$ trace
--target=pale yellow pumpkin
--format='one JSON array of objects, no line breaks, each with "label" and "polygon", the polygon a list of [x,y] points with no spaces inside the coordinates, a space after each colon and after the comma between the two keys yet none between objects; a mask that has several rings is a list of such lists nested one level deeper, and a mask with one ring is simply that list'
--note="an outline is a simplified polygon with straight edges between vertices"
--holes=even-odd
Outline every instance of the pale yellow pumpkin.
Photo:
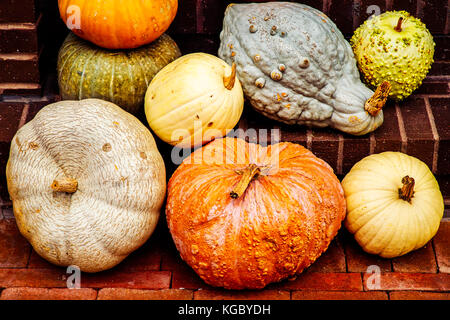
[{"label": "pale yellow pumpkin", "polygon": [[198,146],[208,142],[215,138],[222,137],[235,127],[241,116],[243,110],[244,100],[242,88],[240,83],[236,76],[236,66],[231,67],[222,60],[212,55],[203,53],[194,53],[183,56],[164,67],[153,79],[148,88],[145,99],[145,111],[148,122],[152,130],[164,141],[178,147],[187,147]]},{"label": "pale yellow pumpkin", "polygon": [[356,163],[342,181],[347,204],[347,215],[344,226],[354,235],[356,240],[366,252],[388,258],[397,257],[422,247],[435,235],[439,227],[444,211],[443,198],[436,180],[426,164],[414,157],[398,152],[386,152],[369,156]]}]

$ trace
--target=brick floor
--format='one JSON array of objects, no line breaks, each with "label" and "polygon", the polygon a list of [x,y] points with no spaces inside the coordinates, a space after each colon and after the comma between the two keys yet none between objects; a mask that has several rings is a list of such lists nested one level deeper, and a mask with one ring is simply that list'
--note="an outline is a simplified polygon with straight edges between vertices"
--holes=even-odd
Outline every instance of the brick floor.
[{"label": "brick floor", "polygon": [[214,290],[208,290],[210,289],[203,290],[201,289],[194,292],[194,299],[197,300],[290,300],[290,292],[286,290],[273,290],[269,289],[258,291],[236,291]]},{"label": "brick floor", "polygon": [[339,291],[362,291],[361,273],[317,273],[307,272],[299,275],[294,279],[282,282],[278,284],[270,285],[281,289],[298,290]]},{"label": "brick floor", "polygon": [[[400,273],[396,272],[394,273],[381,273],[380,275],[379,288],[376,290],[407,290],[430,291],[450,291],[450,275],[441,273],[429,274],[431,273]],[[373,275],[365,274],[363,276],[364,290],[370,290],[367,284],[367,279]]]},{"label": "brick floor", "polygon": [[341,242],[339,238],[337,238],[331,242],[327,250],[318,258],[316,262],[311,265],[307,270],[309,272],[346,272],[346,262],[344,250]]},{"label": "brick floor", "polygon": [[56,288],[31,288],[28,287],[24,288],[8,288],[2,291],[0,296],[0,300],[95,300],[97,297],[97,291],[93,289],[78,289]]},{"label": "brick floor", "polygon": [[23,268],[27,266],[28,259],[30,254],[30,246],[25,238],[22,237],[18,229],[14,219],[2,219],[0,222],[0,268]]},{"label": "brick floor", "polygon": [[431,241],[428,244],[414,252],[411,252],[403,256],[396,258],[392,260],[393,267],[393,271],[398,272],[422,272],[437,273],[437,266],[434,252]]},{"label": "brick floor", "polygon": [[390,300],[450,300],[450,293],[448,292],[435,292],[413,291],[394,291],[389,293]]},{"label": "brick floor", "polygon": [[[382,259],[368,254],[362,251],[348,232],[342,230],[324,254],[309,268],[295,278],[270,285],[262,290],[230,291],[212,287],[204,283],[179,256],[167,230],[163,228],[144,245],[113,269],[95,274],[81,274],[81,290],[67,289],[68,275],[65,268],[54,266],[38,256],[18,231],[13,217],[0,220],[0,286],[1,292],[0,299],[26,300],[43,299],[60,300],[64,299],[141,300],[231,300],[235,299],[244,300],[374,300],[415,300],[426,299],[450,300],[449,247],[448,243],[450,226],[450,219],[444,219],[435,238],[423,248],[396,259]],[[366,273],[367,267],[375,265],[380,267],[378,287],[371,286],[374,274]]]},{"label": "brick floor", "polygon": [[145,290],[122,288],[105,288],[98,291],[98,300],[193,300],[193,290],[175,289],[149,290]]},{"label": "brick floor", "polygon": [[292,291],[292,300],[388,300],[388,295],[386,292],[374,291],[370,292],[366,291],[360,291],[356,292],[350,291],[312,291],[307,290],[303,291]]},{"label": "brick floor", "polygon": [[382,272],[388,272],[392,271],[391,260],[379,257],[375,255],[371,255],[363,251],[354,239],[352,235],[348,232],[344,230],[343,232],[344,244],[345,251],[347,264],[347,272],[366,272],[369,267],[374,265],[379,267]]}]

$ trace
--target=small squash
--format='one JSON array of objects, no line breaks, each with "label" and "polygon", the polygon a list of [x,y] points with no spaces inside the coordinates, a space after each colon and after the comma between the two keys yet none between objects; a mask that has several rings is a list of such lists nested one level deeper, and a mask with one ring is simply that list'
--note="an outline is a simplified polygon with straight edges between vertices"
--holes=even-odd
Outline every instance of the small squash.
[{"label": "small squash", "polygon": [[236,75],[235,65],[231,67],[222,60],[212,55],[203,53],[194,53],[183,56],[163,68],[154,78],[148,88],[145,98],[145,111],[148,122],[152,130],[164,141],[173,145],[184,148],[194,146],[198,146],[210,141],[214,138],[225,136],[238,122],[243,111],[244,99],[241,85]]},{"label": "small squash", "polygon": [[350,41],[361,73],[366,84],[371,88],[375,88],[384,81],[388,81],[392,86],[389,98],[399,101],[403,100],[419,87],[431,68],[433,61],[435,45],[433,37],[422,21],[405,11],[387,11],[382,14],[371,17],[358,27]]},{"label": "small squash", "polygon": [[345,201],[341,184],[328,164],[300,145],[291,143],[280,143],[265,147],[233,138],[215,140],[191,154],[176,170],[169,181],[166,215],[171,234],[183,260],[187,262],[204,281],[211,285],[233,289],[257,289],[296,275],[314,262],[326,249],[337,233],[345,216]]},{"label": "small squash", "polygon": [[334,23],[323,13],[306,5],[290,2],[270,2],[266,3],[232,4],[226,9],[218,56],[230,64],[234,62],[237,66],[237,74],[242,84],[245,96],[256,110],[268,117],[289,124],[296,124],[320,127],[330,126],[352,135],[362,135],[374,131],[383,123],[383,113],[381,109],[385,103],[390,89],[389,82],[383,82],[374,93],[361,82],[352,49]]},{"label": "small squash", "polygon": [[426,164],[414,157],[398,152],[385,152],[378,154],[373,154],[356,163],[342,181],[346,199],[348,211],[345,226],[354,235],[356,240],[366,252],[388,258],[397,257],[422,247],[435,235],[439,227],[444,211],[443,198],[436,180]]},{"label": "small squash", "polygon": [[133,116],[112,103],[96,99],[78,101],[62,101],[46,106],[28,123],[19,129],[12,141],[10,155],[6,170],[8,189],[13,205],[14,214],[21,234],[28,240],[39,255],[54,264],[62,266],[76,265],[84,272],[98,272],[115,266],[146,241],[155,229],[165,194],[166,179],[164,163],[149,130]]},{"label": "small squash", "polygon": [[112,102],[129,112],[136,113],[144,104],[145,93],[152,79],[158,71],[181,55],[176,43],[167,35],[163,34],[160,38],[148,45],[134,50],[105,50],[95,46],[71,33],[64,42],[59,52],[57,65],[60,94],[64,100],[80,100],[90,98],[96,98]]},{"label": "small squash", "polygon": [[109,49],[132,49],[150,43],[156,39],[167,30],[175,17],[178,6],[178,0],[105,0],[101,1],[69,0],[58,0],[59,9],[60,15],[67,27],[80,37],[89,41],[101,47]]}]

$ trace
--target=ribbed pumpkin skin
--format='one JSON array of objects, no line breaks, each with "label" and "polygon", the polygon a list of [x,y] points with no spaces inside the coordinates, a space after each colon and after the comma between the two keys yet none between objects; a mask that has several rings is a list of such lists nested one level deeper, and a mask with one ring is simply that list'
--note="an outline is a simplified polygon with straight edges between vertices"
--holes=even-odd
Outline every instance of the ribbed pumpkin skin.
[{"label": "ribbed pumpkin skin", "polygon": [[132,50],[111,51],[99,48],[83,40],[71,33],[64,42],[59,53],[57,65],[60,94],[64,100],[80,100],[90,98],[97,98],[113,102],[129,112],[136,113],[143,104],[146,90],[151,81],[158,71],[181,55],[176,43],[167,35],[163,35],[156,41],[146,46]]},{"label": "ribbed pumpkin skin", "polygon": [[[63,20],[75,34],[101,47],[111,49],[128,49],[135,48],[149,43],[153,41],[166,31],[175,17],[178,5],[178,0],[88,0],[58,0],[60,15]],[[79,21],[79,28],[75,28],[70,26]],[[75,17],[78,12],[80,17]]]},{"label": "ribbed pumpkin skin", "polygon": [[[266,147],[248,143],[241,139],[226,138],[216,140],[196,151],[179,166],[169,181],[166,215],[171,234],[181,256],[199,275],[208,284],[229,289],[256,289],[295,275],[315,261],[327,248],[330,242],[337,233],[345,216],[346,207],[342,187],[328,164],[300,145],[289,143],[282,143]],[[230,193],[242,176],[235,170],[245,170],[251,163],[262,167],[261,175],[254,179],[240,198],[232,199]]]},{"label": "ribbed pumpkin skin", "polygon": [[215,137],[223,137],[237,124],[242,114],[244,106],[244,97],[239,79],[235,78],[233,88],[227,89],[224,85],[224,77],[231,76],[232,68],[219,58],[205,53],[193,53],[184,56],[164,67],[154,78],[149,86],[145,96],[145,111],[148,122],[152,130],[164,141],[178,147],[194,147],[205,144]]},{"label": "ribbed pumpkin skin", "polygon": [[[350,172],[346,175],[342,182],[347,204],[348,211],[345,226],[351,232],[364,251],[387,258],[397,257],[422,247],[435,235],[439,227],[444,211],[444,201],[437,182],[427,165],[418,159],[400,152],[384,152],[366,157],[354,165]],[[399,190],[402,186],[402,179],[406,176],[415,179],[414,192],[410,202],[400,199]]]},{"label": "ribbed pumpkin skin", "polygon": [[[47,106],[37,113],[34,119],[20,128],[14,137],[6,169],[7,184],[18,228],[38,254],[52,263],[61,266],[77,265],[82,272],[97,272],[112,268],[147,241],[157,224],[166,189],[166,176],[164,163],[151,133],[140,121],[114,104],[96,99],[89,99],[81,101],[61,101]],[[66,178],[77,180],[77,187],[71,192],[58,192],[52,187],[55,181],[62,181]]]}]

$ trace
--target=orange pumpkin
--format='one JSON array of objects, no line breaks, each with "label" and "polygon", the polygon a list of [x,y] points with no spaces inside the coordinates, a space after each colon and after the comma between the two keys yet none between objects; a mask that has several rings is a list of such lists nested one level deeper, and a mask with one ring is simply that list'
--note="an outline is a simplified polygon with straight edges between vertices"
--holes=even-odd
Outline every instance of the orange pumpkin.
[{"label": "orange pumpkin", "polygon": [[59,9],[61,17],[68,27],[76,34],[82,38],[104,48],[113,49],[129,49],[138,47],[149,43],[156,39],[166,31],[175,17],[177,10],[178,4],[177,0],[143,0],[139,1],[133,0],[58,0]]},{"label": "orange pumpkin", "polygon": [[346,208],[343,190],[339,181],[328,164],[300,145],[289,143],[281,143],[265,147],[255,144],[248,143],[241,139],[227,138],[216,140],[191,154],[175,171],[169,182],[166,215],[172,237],[181,256],[207,284],[231,289],[256,289],[298,274],[316,260],[326,249],[337,233],[345,216]]}]

